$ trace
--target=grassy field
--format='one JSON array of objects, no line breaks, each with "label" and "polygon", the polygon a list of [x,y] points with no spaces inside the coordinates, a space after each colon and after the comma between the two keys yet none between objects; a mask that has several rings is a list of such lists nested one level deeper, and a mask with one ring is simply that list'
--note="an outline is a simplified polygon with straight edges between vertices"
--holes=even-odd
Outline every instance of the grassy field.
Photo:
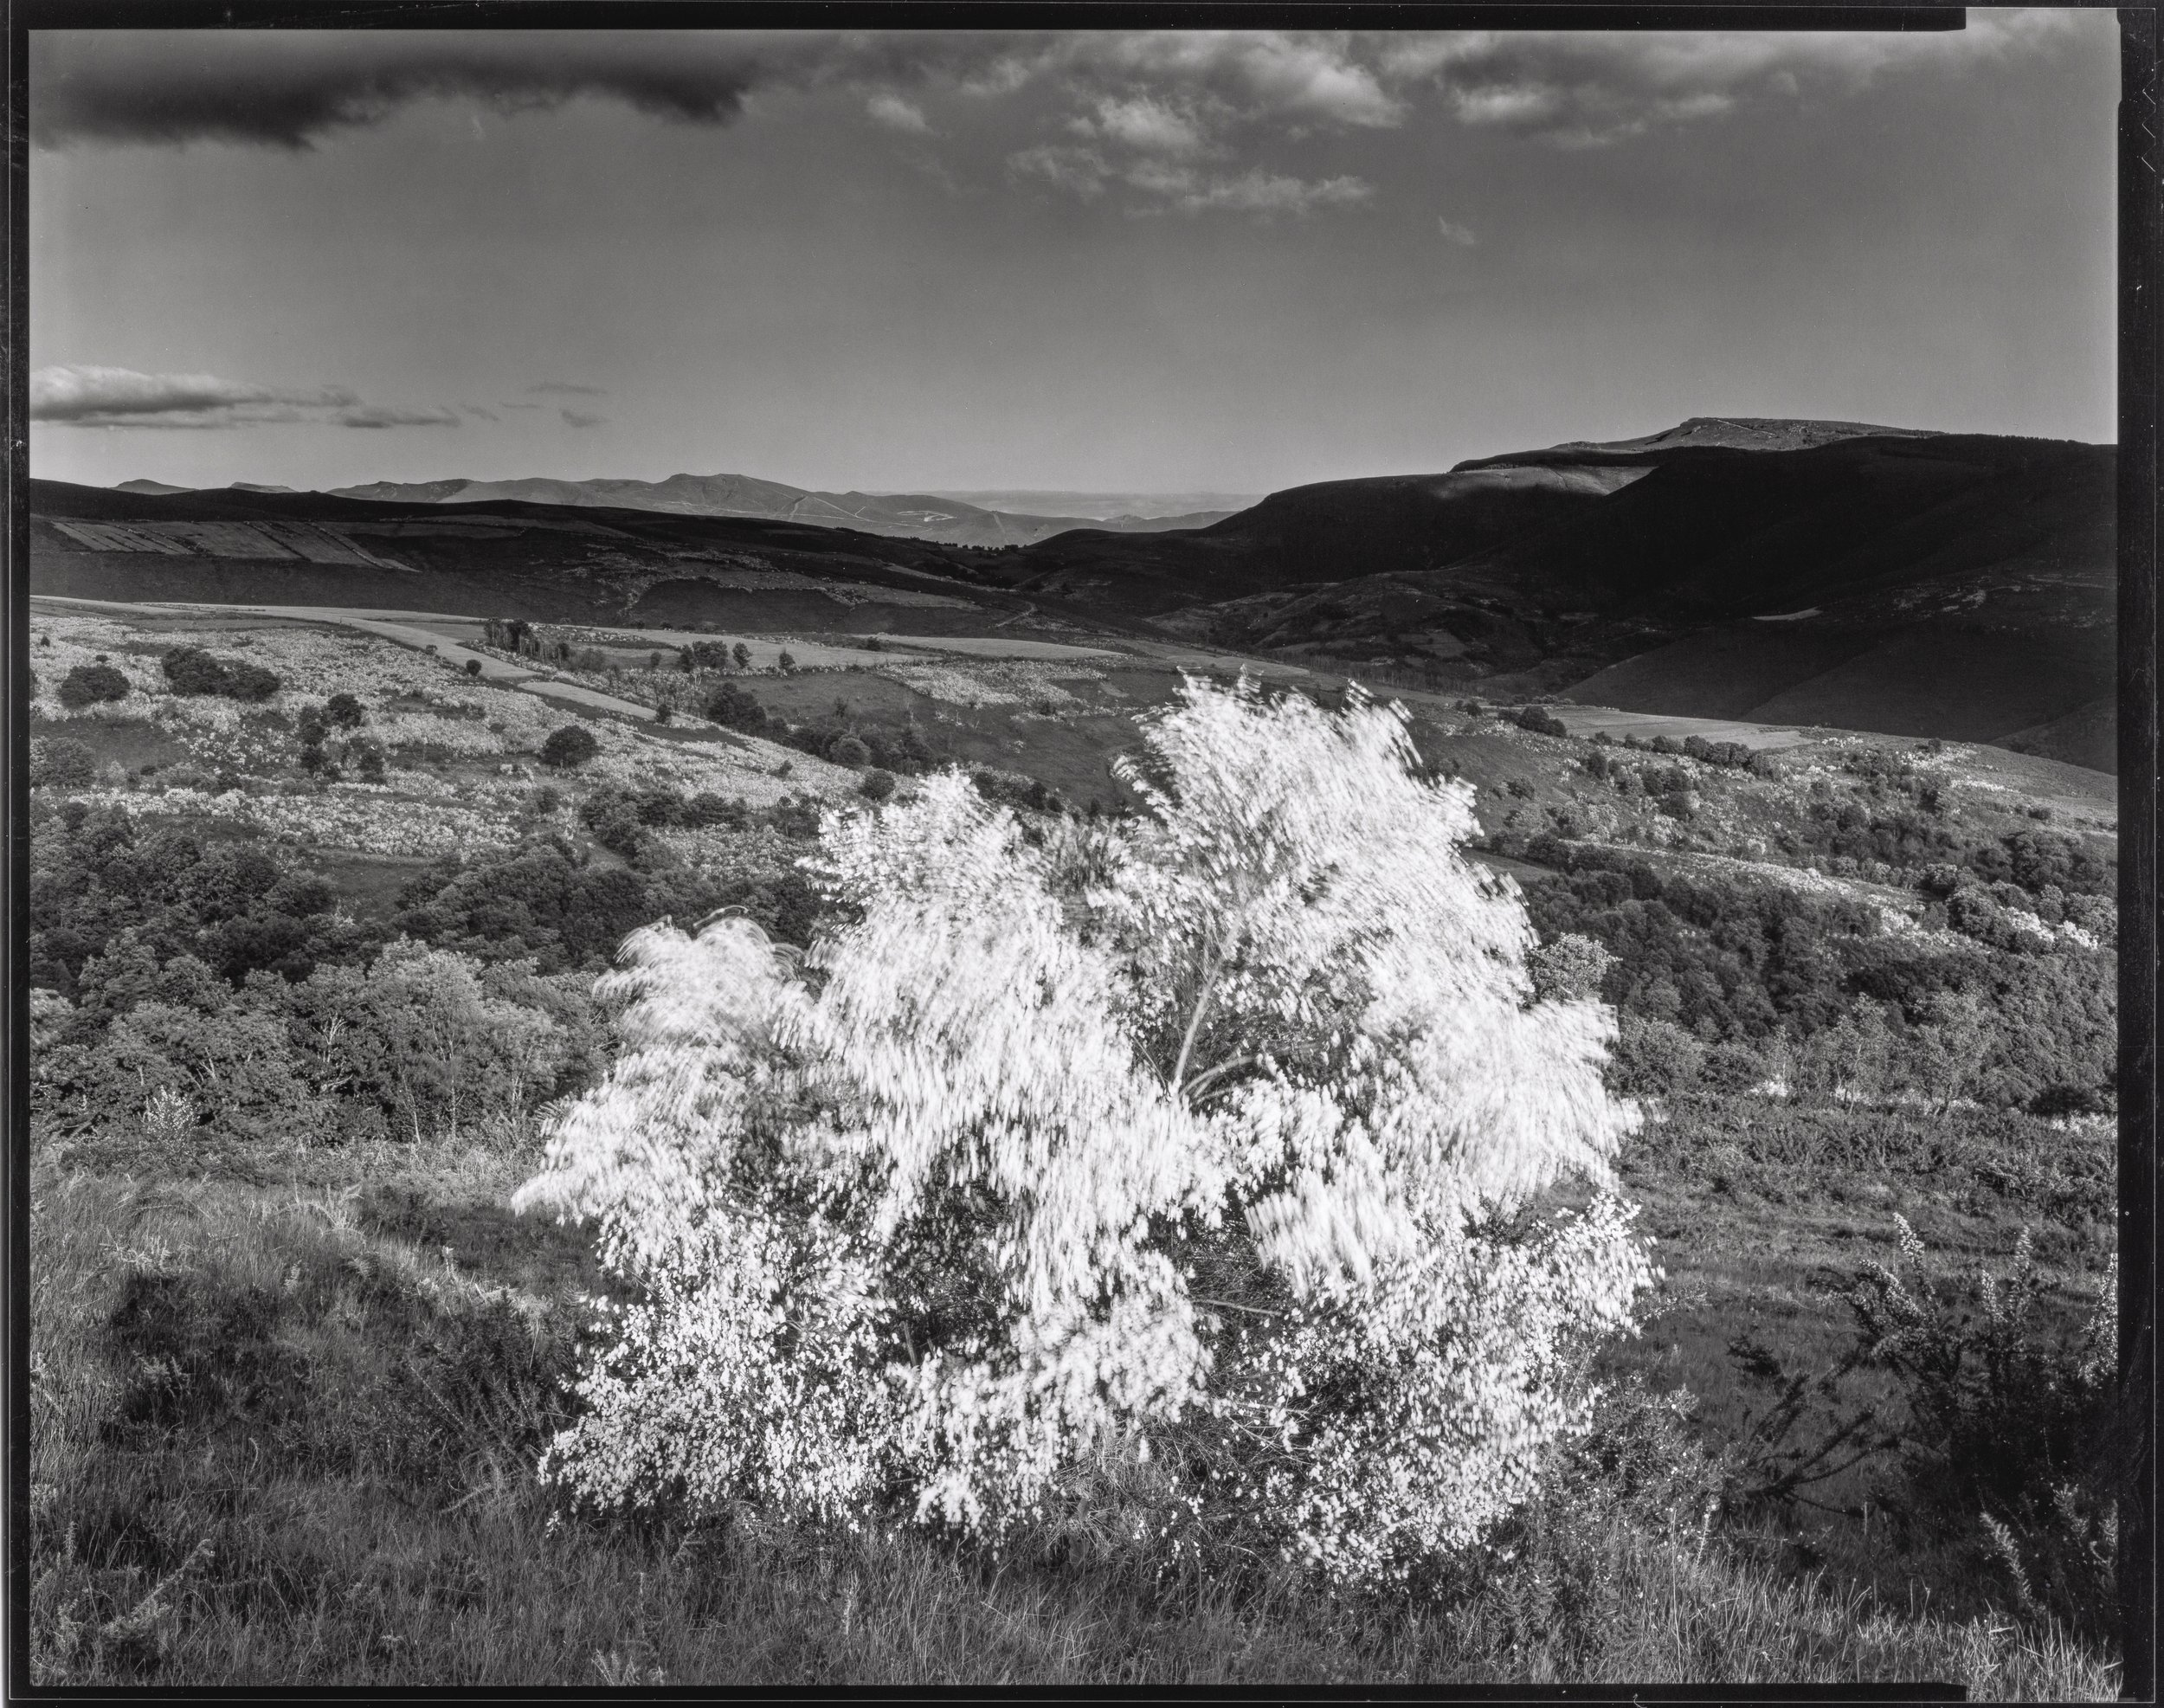
[{"label": "grassy field", "polygon": [[[531,1154],[409,1146],[267,1151],[245,1178],[203,1176],[188,1157],[139,1144],[37,1158],[32,1197],[34,1631],[41,1682],[323,1685],[695,1684],[1647,1682],[1951,1681],[1996,1699],[2101,1699],[2115,1688],[2104,1655],[1909,1579],[1857,1537],[1726,1531],[1620,1502],[1573,1505],[1537,1523],[1521,1560],[1452,1602],[1340,1607],[1287,1580],[1244,1587],[1143,1586],[1108,1568],[980,1557],[914,1538],[562,1520],[531,1463],[566,1409],[577,1298],[598,1282],[581,1234],[504,1208]],[[1802,1283],[1818,1266],[1882,1247],[1886,1209],[1960,1190],[1943,1177],[1846,1208],[1831,1170],[1803,1193],[1793,1159],[1775,1150],[1726,1165],[1678,1167],[1652,1150],[1630,1171],[1663,1239],[1667,1308],[1628,1356],[1657,1385],[1704,1391],[1708,1426],[1726,1421],[1718,1345],[1740,1325],[1778,1331],[1807,1356],[1833,1317]],[[1813,1218],[1753,1216],[1775,1176],[1825,1208]],[[2014,1214],[1964,1222],[1975,1246],[2003,1250]]]}]

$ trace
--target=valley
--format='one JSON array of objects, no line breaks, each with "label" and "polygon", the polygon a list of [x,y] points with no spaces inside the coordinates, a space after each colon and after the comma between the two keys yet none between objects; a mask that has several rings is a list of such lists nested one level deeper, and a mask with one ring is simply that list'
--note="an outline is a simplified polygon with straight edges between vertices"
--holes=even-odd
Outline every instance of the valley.
[{"label": "valley", "polygon": [[872,533],[849,515],[817,528],[753,515],[670,514],[609,506],[595,491],[539,504],[450,482],[365,499],[231,489],[210,493],[106,492],[34,483],[33,590],[78,596],[410,608],[664,631],[789,629],[919,643],[1017,633],[1072,646],[1113,636],[1170,661],[1178,648],[1390,688],[1563,701],[1650,715],[1845,728],[1992,744],[2109,771],[2116,766],[2112,676],[2114,590],[2109,448],[1814,422],[1697,421],[1643,440],[1498,454],[1439,475],[1342,481],[1281,492],[1208,525],[1123,533],[1089,521],[1024,541],[958,543],[906,520]]},{"label": "valley", "polygon": [[[1722,583],[1770,538],[1835,526],[1810,505],[1664,553],[1603,511],[1672,474],[1664,458],[1864,456],[1868,474],[1903,444],[1760,427],[1670,448],[1566,447],[1598,476],[1388,481],[1279,495],[1220,525],[1114,543],[1097,531],[1003,551],[785,524],[498,500],[430,506],[280,493],[116,493],[38,484],[32,530],[35,1141],[50,1263],[76,1266],[88,1315],[48,1315],[53,1348],[124,1311],[92,1246],[124,1221],[190,1254],[189,1311],[209,1321],[261,1266],[322,1278],[365,1261],[415,1316],[376,1350],[299,1307],[284,1335],[329,1336],[341,1371],[418,1358],[461,1420],[410,1468],[446,1511],[421,1548],[518,1551],[490,1538],[540,1520],[531,1495],[489,1494],[488,1453],[531,1454],[527,1434],[488,1434],[497,1384],[567,1368],[569,1299],[593,1277],[580,1236],[504,1209],[549,1120],[609,1060],[593,981],[637,925],[733,912],[801,949],[828,915],[803,867],[821,831],[956,765],[1037,836],[1116,821],[1138,805],[1115,766],[1191,675],[1337,704],[1357,686],[1401,706],[1420,773],[1472,790],[1474,860],[1524,899],[1540,979],[1581,979],[1616,1010],[1611,1080],[1646,1112],[1617,1166],[1665,1273],[1642,1334],[1602,1355],[1620,1441],[1656,1441],[1728,1501],[1691,1617],[1760,1596],[1781,1667],[1835,1666],[1800,1634],[1845,1620],[1831,1598],[1934,1596],[1930,1617],[1900,1626],[1901,1664],[1948,1669],[1996,1603],[1970,1539],[1904,1518],[1894,1458],[1869,1454],[1793,1499],[1782,1466],[1856,1415],[1902,1415],[1890,1378],[1846,1363],[1852,1290],[1914,1230],[1929,1283],[1952,1299],[2023,1260],[2035,1264],[2038,1330],[2069,1344],[2108,1279],[2115,1212],[2116,784],[2103,744],[2071,739],[2109,680],[2109,564],[2035,542],[2027,569],[1850,556],[1811,573],[1798,546],[1767,596]],[[223,1549],[309,1548],[297,1530],[242,1540],[171,1453],[223,1450],[222,1425],[193,1421],[164,1446],[68,1447],[101,1477],[155,1480]],[[259,699],[181,691],[166,661],[179,648],[274,681]],[[1460,553],[1455,564],[1304,583],[1365,550]],[[686,1619],[653,1639],[673,1678],[712,1670]],[[895,1596],[941,1567],[867,1555],[866,1595]],[[408,1464],[355,1396],[349,1455]],[[2089,1660],[1991,1663],[2093,1694]],[[1807,1396],[1774,1429],[1761,1347]],[[332,1452],[322,1418],[277,1426],[293,1454]],[[1624,569],[1604,593],[1572,567],[1610,541]],[[245,1672],[204,1621],[192,1666]],[[297,1468],[291,1497],[375,1498]],[[434,1592],[399,1592],[414,1629],[432,1629]],[[440,1015],[443,1058],[398,1015]],[[167,1209],[141,1208],[113,1181],[153,1182]],[[300,1194],[346,1220],[265,1209]],[[478,1591],[492,1606],[532,1595],[506,1578]]]}]

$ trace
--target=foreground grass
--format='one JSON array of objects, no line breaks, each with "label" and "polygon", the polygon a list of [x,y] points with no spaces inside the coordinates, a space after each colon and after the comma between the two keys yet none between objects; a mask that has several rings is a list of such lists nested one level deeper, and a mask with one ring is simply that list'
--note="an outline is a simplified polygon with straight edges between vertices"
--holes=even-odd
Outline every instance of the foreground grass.
[{"label": "foreground grass", "polygon": [[2116,1693],[2116,1667],[2091,1649],[1991,1616],[1935,1617],[1753,1555],[1678,1514],[1609,1501],[1536,1516],[1513,1560],[1448,1600],[1376,1608],[1338,1606],[1289,1582],[1147,1588],[1110,1569],[988,1559],[911,1536],[803,1536],[740,1524],[692,1529],[563,1519],[531,1472],[536,1453],[569,1414],[559,1381],[576,1363],[570,1305],[599,1281],[576,1234],[501,1209],[521,1161],[469,1152],[414,1155],[302,1189],[40,1163],[33,1188],[33,1646],[39,1683],[185,1685],[1142,1683],[1946,1681],[2004,1699],[2099,1698]]}]

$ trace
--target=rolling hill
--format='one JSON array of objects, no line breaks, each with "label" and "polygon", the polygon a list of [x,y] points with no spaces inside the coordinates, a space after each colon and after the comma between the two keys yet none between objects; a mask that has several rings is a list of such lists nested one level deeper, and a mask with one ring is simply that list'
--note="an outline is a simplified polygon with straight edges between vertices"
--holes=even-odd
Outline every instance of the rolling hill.
[{"label": "rolling hill", "polygon": [[993,623],[1075,624],[1112,632],[1156,633],[1116,612],[1068,612],[1059,601],[1025,597],[982,582],[975,564],[994,554],[932,543],[798,524],[502,501],[450,506],[240,491],[148,494],[32,480],[31,590],[84,598],[339,606],[662,627],[702,623],[847,633],[978,634]]},{"label": "rolling hill", "polygon": [[1173,633],[1324,667],[1505,695],[1547,692],[1631,710],[1821,724],[2000,742],[2102,769],[2111,764],[2116,456],[2109,447],[1818,422],[1698,422],[1620,446],[1571,445],[1480,460],[1439,476],[1330,483],[1285,492],[1208,529],[1136,538],[1078,532],[1015,554],[1019,588],[1143,613]]},{"label": "rolling hill", "polygon": [[[975,634],[1014,622],[1197,642],[1390,685],[1505,699],[1542,693],[1647,713],[1843,727],[1993,744],[2103,770],[2114,764],[2115,453],[2111,447],[1817,422],[1698,418],[1639,440],[1568,444],[1474,460],[1444,474],[1336,481],[1292,488],[1205,526],[1128,532],[1096,524],[1023,545],[938,544],[852,517],[848,525],[606,506],[596,482],[564,503],[503,495],[474,501],[470,483],[436,482],[409,495],[127,493],[32,482],[32,588],[93,596],[331,603],[654,625],[728,624],[856,633]],[[821,496],[737,480],[686,494],[752,508]]]}]

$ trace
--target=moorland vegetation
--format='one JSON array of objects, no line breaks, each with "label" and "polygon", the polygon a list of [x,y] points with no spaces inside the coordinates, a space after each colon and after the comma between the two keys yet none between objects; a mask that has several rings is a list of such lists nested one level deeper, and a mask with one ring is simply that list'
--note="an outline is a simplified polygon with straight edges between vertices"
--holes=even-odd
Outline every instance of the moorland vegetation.
[{"label": "moorland vegetation", "polygon": [[[1986,1696],[2111,1694],[2113,1458],[2110,848],[1965,781],[1955,751],[1852,740],[1798,756],[1652,751],[1422,710],[1400,733],[1380,710],[1195,691],[1110,813],[1078,814],[1018,769],[940,774],[944,726],[804,699],[775,738],[718,715],[656,728],[566,713],[394,647],[285,630],[181,638],[280,679],[262,701],[179,693],[160,666],[172,639],[75,618],[48,623],[34,750],[33,1624],[39,1677],[55,1683],[437,1682],[1954,1679]],[[1519,972],[1405,958],[1396,873],[1449,941],[1497,942]],[[677,1081],[752,1113],[733,1150],[703,1150],[660,1094]],[[1420,818],[1517,880],[1380,859]],[[1567,1015],[1562,1114],[1531,1118],[1555,1069],[1476,1093]],[[735,654],[627,673],[761,702]],[[1376,1273],[1466,1274],[1472,1253],[1521,1291],[1445,1286],[1401,1311]],[[1139,1170],[1118,1112],[1177,1131],[1192,1181]],[[1476,1009],[1494,1061],[1402,1074]],[[1364,875],[1319,936],[1294,925],[1333,861]],[[102,650],[127,691],[71,706],[55,687]],[[640,1209],[690,1157],[697,1215],[654,1222]],[[1348,810],[1335,742],[1366,742],[1372,790]],[[576,725],[596,753],[533,776],[549,733]],[[1565,1163],[1607,1181],[1642,1210],[1626,1232]],[[1481,1183],[1512,1183],[1517,1211],[1452,1219]],[[533,1180],[585,1221],[510,1208]],[[1491,1383],[1505,1353],[1532,1360],[1501,1408]],[[1639,1235],[1665,1273],[1652,1285],[1624,1260]],[[1075,1072],[1015,1076],[1045,1047]]]}]

